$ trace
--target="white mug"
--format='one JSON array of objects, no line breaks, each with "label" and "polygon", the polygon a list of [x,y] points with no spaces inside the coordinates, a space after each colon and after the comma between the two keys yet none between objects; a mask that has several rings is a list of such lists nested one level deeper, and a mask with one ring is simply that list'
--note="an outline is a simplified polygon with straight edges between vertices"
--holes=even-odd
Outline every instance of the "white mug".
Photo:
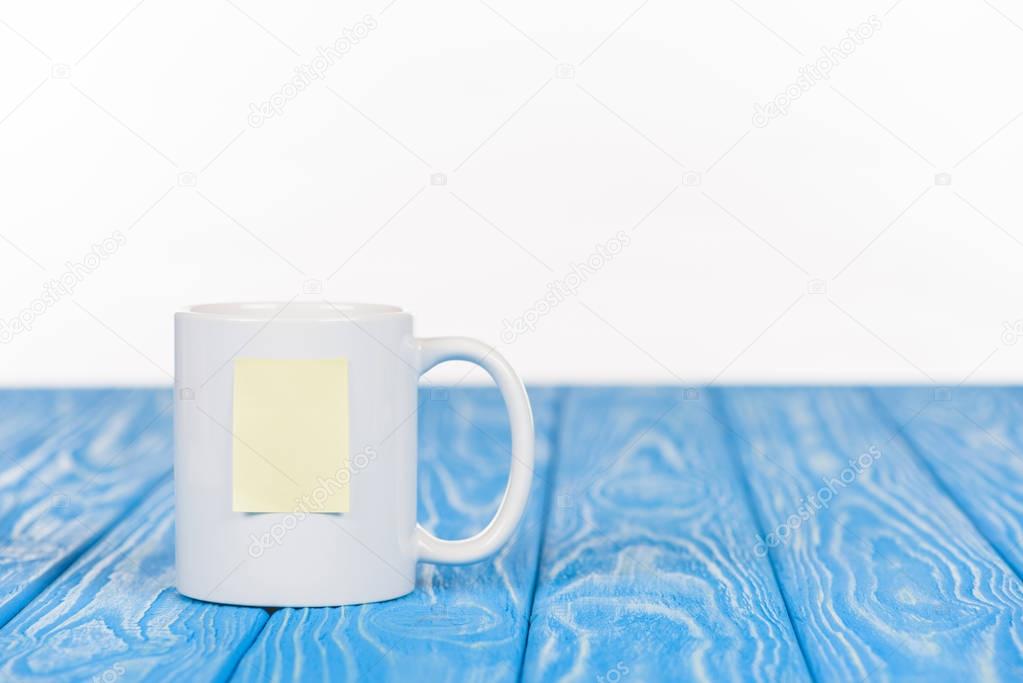
[{"label": "white mug", "polygon": [[[533,418],[524,386],[509,364],[490,346],[465,337],[415,339],[411,315],[389,305],[293,302],[289,303],[231,303],[194,306],[175,315],[175,476],[177,589],[184,595],[213,602],[263,606],[335,606],[389,600],[414,590],[416,561],[457,564],[475,562],[494,554],[513,534],[529,495],[534,454]],[[419,375],[446,360],[467,360],[484,367],[499,387],[510,415],[512,458],[505,494],[493,519],[480,533],[463,540],[440,540],[417,524],[417,391]]]}]

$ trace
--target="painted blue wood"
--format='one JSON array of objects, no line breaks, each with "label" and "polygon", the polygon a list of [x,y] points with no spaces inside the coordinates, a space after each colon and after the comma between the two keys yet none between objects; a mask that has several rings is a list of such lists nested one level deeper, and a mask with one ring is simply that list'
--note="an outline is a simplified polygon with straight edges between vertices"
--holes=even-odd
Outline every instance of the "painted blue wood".
[{"label": "painted blue wood", "polygon": [[[521,528],[508,546],[491,560],[463,567],[418,566],[416,590],[408,596],[389,602],[353,607],[322,609],[282,609],[275,612],[236,672],[236,680],[371,681],[512,681],[518,678],[533,591],[544,504],[546,471],[557,418],[558,394],[555,390],[530,390],[537,430],[537,462],[531,498]],[[498,393],[491,389],[423,389],[420,413],[419,520],[441,537],[464,537],[479,530],[494,513],[505,484],[510,458],[506,413]]]},{"label": "painted blue wood", "polygon": [[[1023,680],[1023,550],[1023,393],[1003,389],[723,390],[688,401],[679,389],[619,389],[533,392],[542,459],[526,521],[515,540],[495,561],[462,568],[420,566],[417,592],[399,601],[351,608],[265,611],[195,602],[173,590],[169,391],[0,391],[0,625],[0,680],[222,680],[235,672],[239,680],[515,680],[805,680],[811,673],[817,680]],[[476,530],[496,508],[507,469],[506,417],[495,390],[424,390],[421,420],[420,518],[443,536],[461,536]],[[560,462],[547,464],[553,448]]]},{"label": "painted blue wood", "polygon": [[1017,576],[1023,576],[1023,401],[1016,400],[1019,391],[1000,388],[961,387],[952,389],[928,387],[878,389],[873,393],[888,416],[891,431],[899,431],[920,456],[924,464],[983,534],[1016,571]]},{"label": "painted blue wood", "polygon": [[49,583],[148,491],[159,477],[167,473],[171,466],[170,392],[165,390],[76,391],[0,391],[0,437],[3,450],[0,459],[0,625],[6,622]]},{"label": "painted blue wood", "polygon": [[173,491],[171,478],[166,476],[157,489],[136,509],[26,607],[0,631],[0,681],[66,681],[70,680],[127,681],[219,681],[227,678],[268,617],[263,609],[214,605],[185,598],[173,588],[174,576]]},{"label": "painted blue wood", "polygon": [[58,390],[36,389],[2,389],[0,393],[0,466],[5,466],[44,440],[52,428],[73,417],[82,410],[101,403],[115,394],[113,390]]},{"label": "painted blue wood", "polygon": [[755,553],[752,540],[757,529],[740,477],[730,460],[721,424],[716,421],[704,397],[679,389],[572,389],[565,402],[556,469],[556,485],[545,537],[524,670],[526,680],[593,681],[706,680],[801,681],[810,679],[768,559]]},{"label": "painted blue wood", "polygon": [[769,551],[812,674],[818,681],[882,680],[1023,680],[1023,591],[1017,577],[882,418],[866,390],[852,389],[753,389],[716,392],[736,433],[733,443],[740,455],[766,535],[747,541]]}]

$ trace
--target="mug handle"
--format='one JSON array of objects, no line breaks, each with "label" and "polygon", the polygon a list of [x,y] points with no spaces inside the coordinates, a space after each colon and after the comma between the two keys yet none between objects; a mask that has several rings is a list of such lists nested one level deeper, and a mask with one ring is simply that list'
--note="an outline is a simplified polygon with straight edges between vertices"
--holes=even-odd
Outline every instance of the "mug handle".
[{"label": "mug handle", "polygon": [[529,495],[534,461],[534,429],[532,411],[525,389],[519,377],[505,359],[493,348],[479,341],[464,337],[417,338],[420,375],[444,361],[463,360],[477,364],[491,376],[501,393],[509,416],[512,446],[511,468],[503,497],[495,515],[484,529],[471,537],[459,540],[447,540],[438,538],[417,524],[418,560],[442,564],[467,564],[487,558],[497,552],[511,537],[522,515]]}]

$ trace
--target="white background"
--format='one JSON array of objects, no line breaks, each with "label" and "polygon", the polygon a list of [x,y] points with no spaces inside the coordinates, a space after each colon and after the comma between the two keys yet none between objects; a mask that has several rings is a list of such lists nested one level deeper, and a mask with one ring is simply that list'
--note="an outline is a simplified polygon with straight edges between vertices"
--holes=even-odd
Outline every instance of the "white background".
[{"label": "white background", "polygon": [[[122,2],[0,3],[0,319],[15,319],[95,243],[119,230],[127,241],[76,285],[0,346],[0,382],[7,384],[167,383],[172,369],[172,312],[186,304],[226,300],[331,299],[396,303],[415,313],[420,335],[464,334],[500,343],[503,322],[524,314],[558,280],[620,230],[631,243],[524,334],[498,346],[530,382],[998,382],[1023,380],[1022,268],[1023,8],[1006,0],[839,2],[511,2],[504,0],[300,2],[126,0]],[[369,15],[376,28],[260,127],[249,126],[250,104],[268,100],[324,47]],[[767,103],[872,14],[882,26],[764,128],[752,125],[754,105]]]}]

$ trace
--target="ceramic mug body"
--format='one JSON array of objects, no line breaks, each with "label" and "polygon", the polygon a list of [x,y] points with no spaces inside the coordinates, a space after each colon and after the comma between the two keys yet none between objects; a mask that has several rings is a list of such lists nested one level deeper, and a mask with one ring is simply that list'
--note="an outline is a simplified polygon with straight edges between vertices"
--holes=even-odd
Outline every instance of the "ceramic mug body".
[{"label": "ceramic mug body", "polygon": [[[198,305],[175,315],[175,437],[176,563],[178,588],[184,595],[213,602],[267,606],[320,606],[355,604],[396,598],[414,589],[416,561],[462,563],[484,559],[502,546],[514,530],[528,496],[533,450],[532,417],[522,384],[504,360],[485,344],[464,338],[415,339],[410,315],[393,306],[331,303],[260,303]],[[269,512],[239,512],[232,503],[234,479],[232,449],[236,442],[234,408],[237,361],[245,359],[315,360],[344,358],[347,368],[347,468],[341,474],[348,493],[346,512],[321,512],[321,502],[332,483],[322,481],[296,498],[293,510]],[[419,375],[437,363],[454,358],[479,362],[497,381],[509,409],[513,438],[513,460],[505,496],[494,520],[475,537],[457,541],[439,540],[416,524],[417,441],[417,388]]]}]

